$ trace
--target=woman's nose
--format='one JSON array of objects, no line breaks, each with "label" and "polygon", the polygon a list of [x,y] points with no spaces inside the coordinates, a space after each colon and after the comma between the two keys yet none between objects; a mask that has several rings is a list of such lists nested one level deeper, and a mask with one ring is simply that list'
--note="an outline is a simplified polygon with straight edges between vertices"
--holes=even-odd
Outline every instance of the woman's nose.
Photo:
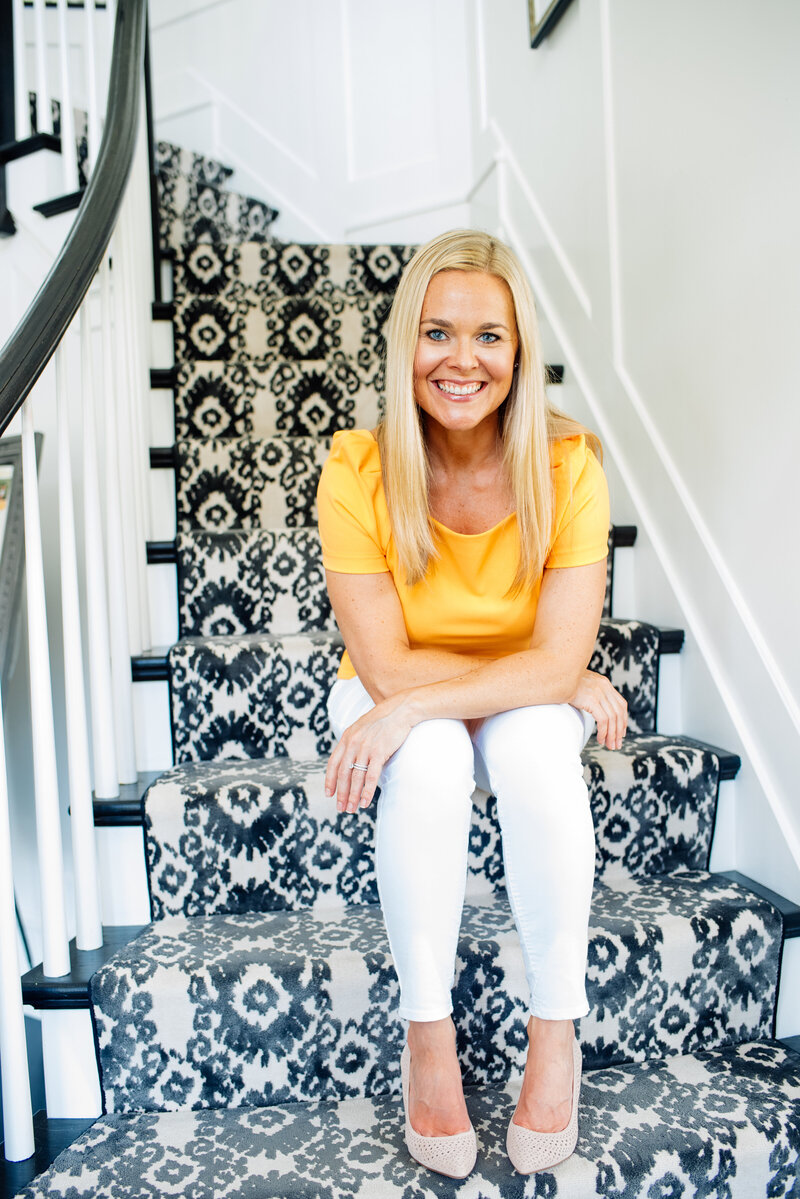
[{"label": "woman's nose", "polygon": [[467,337],[455,339],[452,345],[450,359],[453,365],[458,367],[463,370],[468,370],[473,368],[478,363],[472,338],[467,336]]}]

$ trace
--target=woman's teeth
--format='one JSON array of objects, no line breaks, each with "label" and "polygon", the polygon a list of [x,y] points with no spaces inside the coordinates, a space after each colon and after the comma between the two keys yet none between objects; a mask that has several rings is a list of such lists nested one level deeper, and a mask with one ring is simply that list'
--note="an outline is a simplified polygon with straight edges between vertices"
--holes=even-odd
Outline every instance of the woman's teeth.
[{"label": "woman's teeth", "polygon": [[437,387],[442,391],[448,394],[459,396],[471,395],[477,393],[483,386],[483,382],[476,382],[461,384],[449,382],[436,381]]}]

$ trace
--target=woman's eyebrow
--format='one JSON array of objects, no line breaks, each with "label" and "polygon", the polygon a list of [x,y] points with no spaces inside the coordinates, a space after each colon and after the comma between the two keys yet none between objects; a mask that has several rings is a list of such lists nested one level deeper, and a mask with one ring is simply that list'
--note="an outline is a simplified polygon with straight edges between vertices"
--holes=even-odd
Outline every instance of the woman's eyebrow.
[{"label": "woman's eyebrow", "polygon": [[[428,324],[434,324],[446,328],[453,328],[452,323],[445,319],[433,318],[426,318],[420,321],[421,325]],[[508,326],[501,322],[484,322],[477,328],[484,330],[498,328],[509,332]]]}]

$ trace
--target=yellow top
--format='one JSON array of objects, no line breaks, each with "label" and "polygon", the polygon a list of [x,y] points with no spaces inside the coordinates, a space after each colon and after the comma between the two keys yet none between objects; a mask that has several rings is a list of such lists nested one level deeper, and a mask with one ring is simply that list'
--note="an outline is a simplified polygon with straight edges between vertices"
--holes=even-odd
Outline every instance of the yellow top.
[{"label": "yellow top", "polygon": [[[435,521],[439,557],[431,562],[426,578],[412,588],[406,585],[391,530],[382,479],[378,446],[373,434],[365,429],[336,432],[320,481],[317,498],[323,562],[328,571],[359,574],[391,572],[398,593],[411,648],[437,648],[495,658],[530,648],[541,581],[511,596],[507,595],[518,567],[519,543],[516,515],[512,513],[493,528],[479,534],[460,534]],[[595,564],[606,556],[609,526],[608,486],[601,466],[581,435],[552,443],[551,463],[554,492],[554,532],[546,562],[548,569]],[[350,678],[356,674],[345,650],[337,677]]]}]

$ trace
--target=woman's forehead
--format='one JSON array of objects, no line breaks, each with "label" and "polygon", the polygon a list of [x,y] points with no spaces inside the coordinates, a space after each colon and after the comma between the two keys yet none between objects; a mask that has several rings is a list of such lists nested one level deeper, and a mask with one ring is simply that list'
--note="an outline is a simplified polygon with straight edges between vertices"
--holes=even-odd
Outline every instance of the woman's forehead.
[{"label": "woman's forehead", "polygon": [[480,309],[493,312],[502,323],[515,322],[515,312],[511,290],[505,281],[496,275],[481,271],[451,270],[440,271],[432,277],[426,290],[422,308],[422,318],[432,315],[444,315],[439,309],[445,307],[466,314]]}]

